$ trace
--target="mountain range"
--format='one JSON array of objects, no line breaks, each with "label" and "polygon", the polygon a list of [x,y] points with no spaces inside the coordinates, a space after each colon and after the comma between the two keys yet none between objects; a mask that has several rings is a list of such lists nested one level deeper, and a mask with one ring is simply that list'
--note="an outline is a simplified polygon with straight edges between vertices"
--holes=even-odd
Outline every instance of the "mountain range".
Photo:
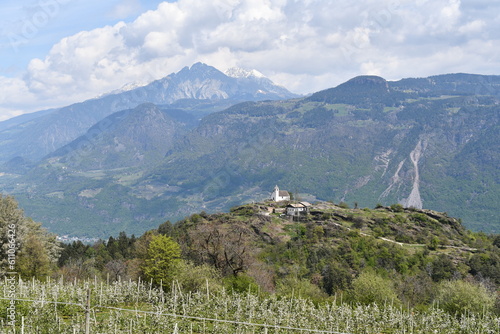
[{"label": "mountain range", "polygon": [[[201,63],[197,63],[189,68],[185,67],[180,71],[141,87],[109,94],[69,106],[22,116],[0,123],[0,162],[5,162],[18,157],[31,161],[36,161],[82,135],[92,126],[106,117],[118,111],[133,108],[142,103],[152,103],[162,105],[169,105],[178,101],[192,102],[192,112],[201,117],[207,113],[222,109],[232,104],[243,101],[268,100],[289,98],[298,96],[283,88],[274,84],[268,79],[251,71],[239,70],[234,69],[228,73],[234,76],[229,76],[210,66]],[[201,105],[199,101],[211,101],[210,107]],[[196,109],[197,104],[201,107]]]},{"label": "mountain range", "polygon": [[163,79],[147,85],[56,110],[40,112],[41,116],[18,122],[11,120],[8,126],[0,124],[0,157],[4,162],[0,184],[3,191],[14,195],[28,214],[56,233],[103,237],[123,231],[138,234],[167,220],[176,220],[201,210],[216,212],[242,203],[266,199],[276,183],[301,199],[346,202],[353,206],[370,206],[400,203],[408,207],[434,209],[462,218],[468,228],[490,232],[500,232],[500,221],[497,214],[500,195],[500,149],[500,76],[457,74],[391,81],[375,76],[359,76],[338,86],[303,97],[292,94],[255,72],[232,70],[227,75],[207,65],[195,64]]}]

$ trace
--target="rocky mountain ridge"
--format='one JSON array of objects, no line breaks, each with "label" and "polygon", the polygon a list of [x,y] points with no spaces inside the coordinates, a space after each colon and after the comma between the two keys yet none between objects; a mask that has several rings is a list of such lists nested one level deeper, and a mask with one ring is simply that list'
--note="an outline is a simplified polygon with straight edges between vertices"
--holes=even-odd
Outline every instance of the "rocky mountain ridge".
[{"label": "rocky mountain ridge", "polygon": [[230,77],[213,67],[200,63],[196,63],[190,67],[186,67],[177,73],[173,73],[164,78],[142,86],[78,103],[62,108],[30,114],[29,118],[23,115],[18,118],[19,122],[15,120],[9,120],[5,129],[0,130],[0,162],[6,162],[14,158],[20,157],[29,161],[36,161],[74,140],[79,136],[84,135],[89,128],[106,117],[118,111],[133,108],[142,103],[152,103],[162,105],[172,104],[180,100],[189,100],[200,101],[205,100],[220,101],[221,106],[210,111],[214,112],[227,107],[226,101],[230,101],[234,104],[241,101],[285,99],[298,96],[291,93],[282,87],[275,85],[267,78],[252,76],[237,78]]}]

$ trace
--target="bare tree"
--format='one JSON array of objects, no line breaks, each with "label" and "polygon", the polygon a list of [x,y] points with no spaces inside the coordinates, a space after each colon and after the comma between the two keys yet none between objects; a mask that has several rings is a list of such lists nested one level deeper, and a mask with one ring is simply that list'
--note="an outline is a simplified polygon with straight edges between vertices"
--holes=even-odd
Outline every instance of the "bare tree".
[{"label": "bare tree", "polygon": [[212,224],[202,224],[190,233],[190,239],[194,241],[191,247],[191,252],[196,253],[200,262],[209,263],[221,271],[225,275],[231,274],[236,276],[239,272],[244,272],[248,267],[250,257],[248,253],[248,241],[245,237],[245,231],[242,227],[234,226],[223,229],[219,226]]},{"label": "bare tree", "polygon": [[105,267],[106,271],[110,274],[110,278],[115,281],[117,281],[120,277],[124,277],[127,271],[127,267],[126,263],[122,260],[118,259],[119,260],[112,260],[107,263],[106,263]]}]

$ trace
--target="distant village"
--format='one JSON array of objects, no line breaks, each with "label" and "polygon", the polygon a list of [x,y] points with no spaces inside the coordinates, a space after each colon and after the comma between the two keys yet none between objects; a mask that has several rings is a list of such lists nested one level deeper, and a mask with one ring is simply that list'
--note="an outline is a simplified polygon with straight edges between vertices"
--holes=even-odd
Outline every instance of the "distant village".
[{"label": "distant village", "polygon": [[98,238],[84,237],[71,236],[67,235],[63,235],[61,236],[57,236],[56,238],[59,242],[66,243],[78,242],[79,241],[85,244],[92,244],[97,242],[101,239]]}]

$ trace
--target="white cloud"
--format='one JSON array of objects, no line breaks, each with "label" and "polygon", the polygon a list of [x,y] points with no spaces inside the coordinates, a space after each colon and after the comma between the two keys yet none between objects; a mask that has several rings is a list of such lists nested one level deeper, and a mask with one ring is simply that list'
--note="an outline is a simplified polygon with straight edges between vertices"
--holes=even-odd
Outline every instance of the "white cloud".
[{"label": "white cloud", "polygon": [[442,20],[445,24],[450,26],[454,26],[459,19],[461,14],[460,7],[460,0],[449,0],[449,3],[443,7],[440,11],[440,15]]},{"label": "white cloud", "polygon": [[115,6],[110,13],[110,16],[117,19],[124,19],[136,13],[141,10],[141,5],[139,0],[121,0],[120,3]]},{"label": "white cloud", "polygon": [[473,21],[469,22],[462,26],[458,29],[459,32],[465,34],[474,34],[479,33],[485,28],[486,24],[483,20],[478,19]]},{"label": "white cloud", "polygon": [[[129,82],[148,81],[165,76],[197,61],[203,61],[222,70],[235,66],[257,69],[278,83],[296,92],[307,93],[334,86],[358,74],[377,74],[390,79],[454,72],[494,73],[499,68],[498,16],[492,14],[492,6],[479,0],[463,4],[458,0],[408,1],[404,0],[385,2],[370,0],[347,2],[336,0],[312,1],[260,0],[179,0],[172,3],[162,2],[156,10],[145,12],[132,22],[103,27],[69,36],[54,45],[45,58],[31,60],[23,78],[13,79],[0,78],[0,87],[11,85],[8,89],[0,89],[0,112],[11,110],[16,113],[23,109],[28,111],[80,101],[120,87]],[[118,17],[129,15],[138,5],[137,0],[123,0],[113,13]]]},{"label": "white cloud", "polygon": [[36,103],[38,99],[29,89],[26,85],[26,83],[21,79],[0,77],[0,85],[1,89],[0,98],[0,121],[19,115],[25,112],[25,108],[26,104],[31,105]]}]

